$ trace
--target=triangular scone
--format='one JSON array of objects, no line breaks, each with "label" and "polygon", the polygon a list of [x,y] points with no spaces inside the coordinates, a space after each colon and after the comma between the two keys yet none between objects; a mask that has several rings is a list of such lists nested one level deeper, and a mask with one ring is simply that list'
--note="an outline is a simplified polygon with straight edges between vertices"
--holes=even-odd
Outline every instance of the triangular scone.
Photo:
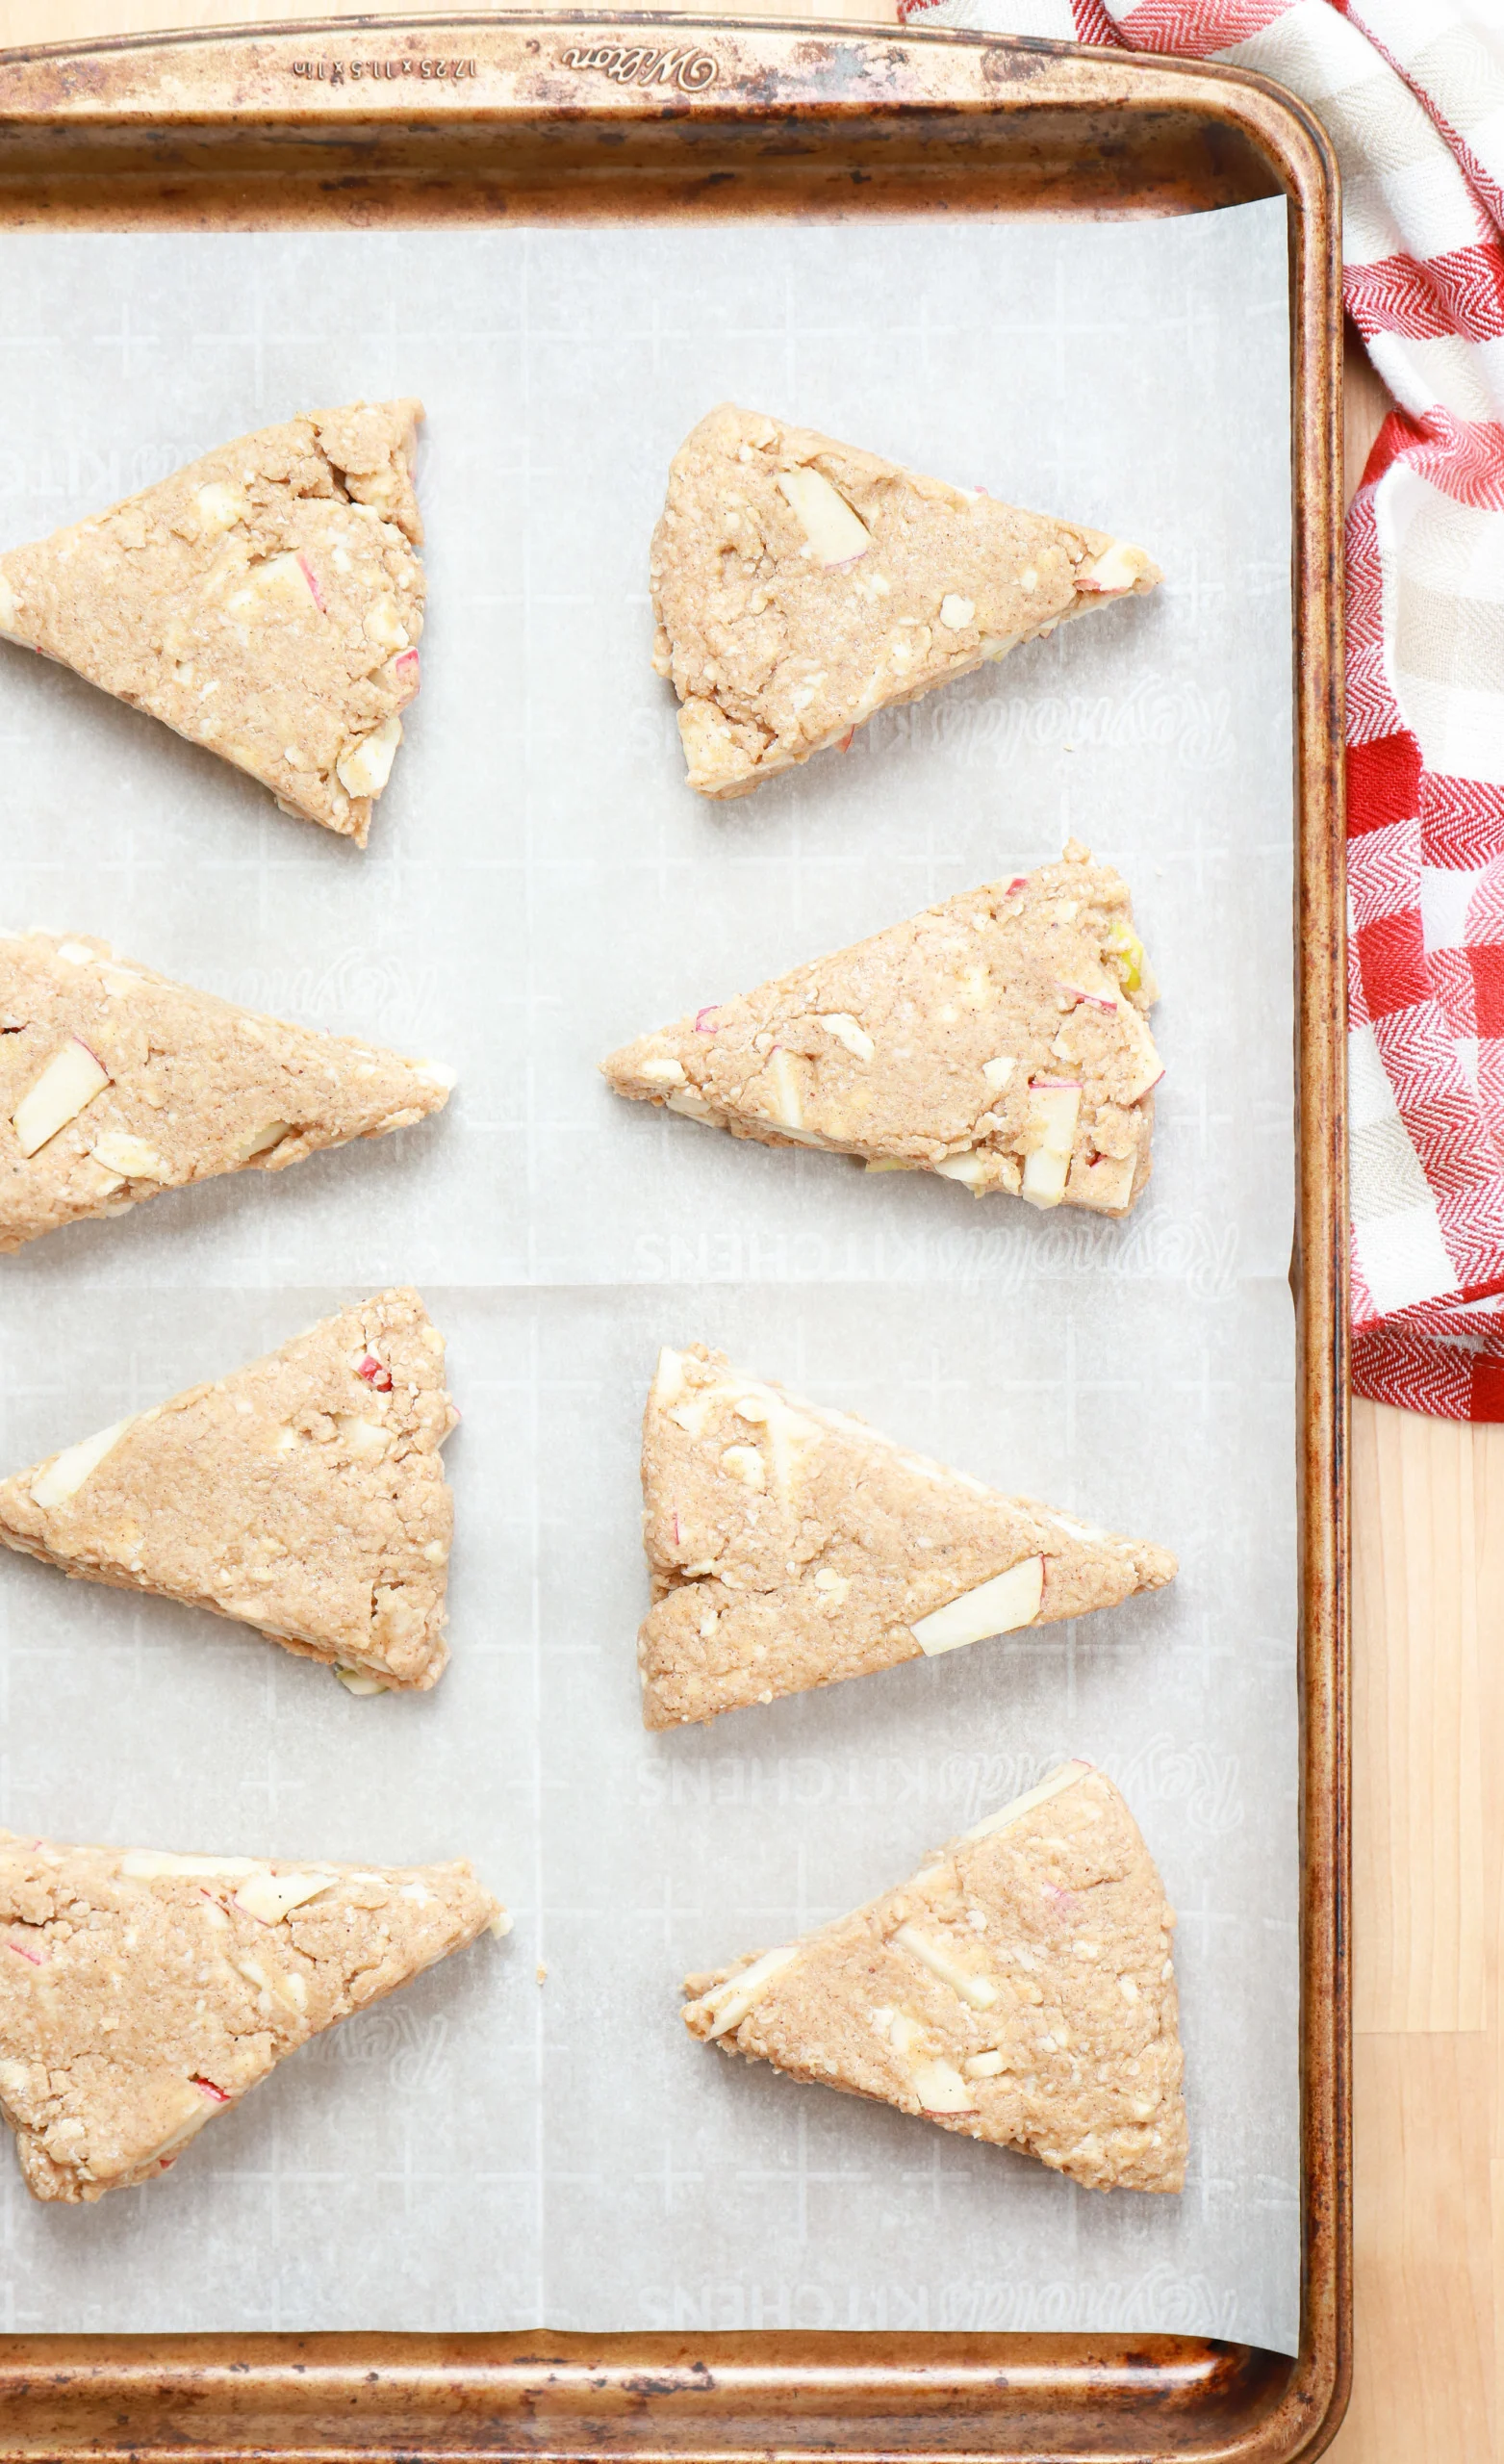
[{"label": "triangular scone", "polygon": [[490,1930],[503,1935],[511,1920],[464,1862],[389,1870],[54,1844],[0,1831],[0,2112],[15,2133],[23,2178],[38,2200],[90,2201],[166,2171],[199,2130],[265,2078],[284,2056]]},{"label": "triangular scone", "polygon": [[0,1543],[52,1564],[69,1576],[169,1598],[246,1624],[295,1652],[335,1664],[356,1691],[431,1687],[448,1660],[443,1635],[453,1505],[438,1451],[459,1418],[444,1384],[444,1342],[414,1291],[395,1289],[328,1319],[268,1356],[124,1420],[0,1483]]},{"label": "triangular scone", "polygon": [[880,707],[909,701],[1114,598],[1150,591],[1161,577],[1143,551],[1091,528],[1019,510],[985,495],[914,473],[877,454],[727,403],[701,421],[673,459],[666,503],[651,544],[650,584],[657,626],[653,663],[676,686],[689,784],[709,797],[732,798],[841,740]]},{"label": "triangular scone", "polygon": [[446,1104],[454,1075],[436,1063],[413,1061],[362,1041],[284,1023],[173,981],[135,962],[119,962],[104,940],[34,933],[0,939],[0,1253],[79,1219],[118,1214],[166,1189],[246,1168],[279,1170],[318,1149],[408,1126]]},{"label": "triangular scone", "polygon": [[851,1416],[788,1396],[779,1386],[739,1374],[724,1354],[701,1346],[662,1352],[645,1413],[642,1456],[644,1528],[654,1604],[638,1635],[645,1726],[657,1730],[861,1675],[1025,1628],[1076,1617],[1168,1583],[1178,1569],[1169,1550],[1097,1528],[911,1453]]},{"label": "triangular scone", "polygon": [[1090,2188],[1176,2193],[1184,2187],[1187,2144],[1177,1998],[1170,1948],[1175,1920],[1154,1863],[1124,1800],[1103,1772],[1076,1760],[941,1850],[907,1884],[797,1942],[687,1981],[686,2025],[731,2052],[767,2060],[794,2077],[889,2103],[956,2132],[1030,2154]]},{"label": "triangular scone", "polygon": [[836,1150],[865,1159],[871,1169],[926,1169],[960,1183],[978,1195],[1012,1192],[1043,1209],[1064,1202],[1121,1217],[1131,1208],[1151,1173],[1152,1091],[1163,1071],[1145,1015],[1158,995],[1121,878],[1071,841],[1060,863],[956,896],[856,944],[635,1040],[600,1065],[612,1087],[743,1139]]},{"label": "triangular scone", "polygon": [[399,712],[417,694],[424,584],[416,548],[422,536],[411,474],[420,402],[400,400],[312,413],[236,440],[99,515],[0,555],[0,636],[40,652],[248,772],[271,789],[282,808],[365,843],[373,801],[386,784],[402,732]]}]

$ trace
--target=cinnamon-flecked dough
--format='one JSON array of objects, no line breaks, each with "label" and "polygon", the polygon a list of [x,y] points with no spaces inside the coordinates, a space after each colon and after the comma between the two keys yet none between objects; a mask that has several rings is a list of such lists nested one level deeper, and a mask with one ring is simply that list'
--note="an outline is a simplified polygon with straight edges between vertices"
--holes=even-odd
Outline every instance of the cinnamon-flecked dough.
[{"label": "cinnamon-flecked dough", "polygon": [[1106,1774],[1076,1760],[935,1854],[908,1883],[798,1941],[686,1981],[685,2024],[727,2052],[766,2060],[795,2078],[879,2100],[962,2135],[1021,2150],[1091,2189],[1177,2193],[1184,2187],[1187,2136],[1171,1940],[1176,1919],[1130,1810]]},{"label": "cinnamon-flecked dough", "polygon": [[253,1013],[115,956],[109,942],[88,936],[60,937],[38,932],[0,938],[0,1253],[80,1219],[118,1215],[164,1190],[247,1168],[277,1171],[319,1149],[409,1126],[445,1106],[453,1072],[434,1061],[412,1061],[355,1038],[332,1036]]},{"label": "cinnamon-flecked dough", "polygon": [[1102,1529],[1029,1499],[1005,1496],[973,1477],[908,1451],[853,1416],[790,1396],[782,1387],[737,1372],[724,1353],[700,1345],[662,1352],[645,1413],[642,1453],[645,1543],[654,1601],[637,1642],[645,1726],[657,1730],[933,1656],[1008,1631],[1076,1617],[1168,1583],[1178,1567],[1169,1550]]},{"label": "cinnamon-flecked dough", "polygon": [[925,1170],[957,1182],[978,1196],[1010,1192],[1044,1210],[1064,1203],[1122,1218],[1150,1178],[1154,1088],[1163,1071],[1146,1017],[1158,994],[1121,877],[1072,840],[1058,862],[953,897],[878,935],[641,1038],[611,1054],[600,1066],[615,1091],[760,1143],[804,1145],[860,1157],[871,1170]]},{"label": "cinnamon-flecked dough", "polygon": [[711,798],[733,798],[844,739],[879,708],[910,701],[1111,600],[1149,592],[1162,577],[1143,551],[1099,530],[1028,512],[761,413],[724,403],[700,422],[676,455],[650,559],[657,671],[675,684],[689,785]]},{"label": "cinnamon-flecked dough", "polygon": [[0,1483],[0,1543],[51,1564],[69,1576],[172,1599],[245,1624],[294,1652],[334,1664],[353,1691],[431,1688],[446,1665],[445,1601],[454,1511],[439,1450],[459,1418],[444,1384],[444,1342],[415,1291],[395,1289],[329,1318],[269,1356],[113,1424]]},{"label": "cinnamon-flecked dough", "polygon": [[411,473],[421,403],[404,399],[310,413],[225,444],[158,484],[92,518],[0,555],[0,636],[45,654],[238,766],[270,788],[282,809],[366,843],[373,801],[386,785],[402,732],[400,712],[417,693],[425,582],[416,551],[423,537]]},{"label": "cinnamon-flecked dough", "polygon": [[56,1844],[0,1831],[0,2112],[14,2132],[25,2184],[37,2199],[88,2202],[167,2171],[192,2138],[305,2041],[400,1987],[486,1930],[504,1935],[511,1919],[465,1862],[385,1869]]}]

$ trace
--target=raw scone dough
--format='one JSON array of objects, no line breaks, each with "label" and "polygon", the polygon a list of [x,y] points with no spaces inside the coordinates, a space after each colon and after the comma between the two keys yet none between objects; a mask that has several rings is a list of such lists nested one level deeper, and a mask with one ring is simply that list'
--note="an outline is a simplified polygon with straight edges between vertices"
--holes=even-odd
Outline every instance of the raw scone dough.
[{"label": "raw scone dough", "polygon": [[879,2099],[966,2136],[1023,2150],[1089,2188],[1176,2193],[1184,2187],[1187,2141],[1171,1938],[1176,1919],[1130,1810],[1106,1775],[1077,1760],[952,1842],[905,1886],[792,1944],[686,1981],[686,2025],[731,2052],[767,2060],[795,2078]]},{"label": "raw scone dough", "polygon": [[459,1418],[444,1384],[444,1343],[415,1292],[397,1289],[325,1320],[277,1351],[214,1383],[197,1386],[83,1440],[0,1484],[0,1543],[53,1564],[69,1576],[167,1597],[245,1623],[293,1651],[336,1664],[358,1691],[432,1687],[448,1660],[443,1635],[453,1505],[438,1451]]},{"label": "raw scone dough", "polygon": [[653,664],[676,687],[689,785],[713,798],[732,798],[841,740],[875,712],[966,674],[1085,609],[1153,588],[1161,577],[1143,551],[1092,529],[1027,512],[766,415],[724,403],[700,423],[673,459],[666,503],[651,544],[650,584],[657,626]]},{"label": "raw scone dough", "polygon": [[1145,1015],[1158,994],[1120,877],[1071,841],[1060,862],[956,896],[878,935],[622,1047],[600,1065],[616,1091],[761,1143],[808,1145],[863,1157],[871,1169],[925,1169],[959,1182],[978,1195],[1009,1191],[1045,1209],[1063,1202],[1120,1217],[1130,1210],[1151,1173],[1152,1090],[1163,1072]]},{"label": "raw scone dough", "polygon": [[1005,1631],[1079,1616],[1169,1582],[1177,1567],[1169,1550],[1109,1532],[908,1452],[854,1418],[789,1396],[780,1387],[737,1373],[724,1354],[701,1346],[662,1352],[645,1413],[642,1456],[645,1543],[655,1603],[638,1633],[645,1726],[657,1730],[955,1649]]},{"label": "raw scone dough", "polygon": [[318,1149],[411,1125],[445,1105],[454,1075],[436,1063],[407,1060],[378,1047],[281,1022],[172,981],[133,961],[121,962],[102,939],[34,933],[0,938],[0,1253],[80,1218],[118,1214],[166,1189],[249,1168],[277,1171]]},{"label": "raw scone dough", "polygon": [[271,789],[282,808],[366,843],[373,799],[384,789],[402,732],[400,711],[417,694],[424,583],[416,549],[423,537],[411,475],[421,402],[409,399],[312,413],[236,440],[104,513],[0,556],[0,636],[40,652],[243,769]]},{"label": "raw scone dough", "polygon": [[394,1870],[52,1844],[0,1831],[0,2113],[14,2131],[23,2177],[38,2200],[90,2201],[166,2171],[199,2130],[260,2082],[285,2055],[490,1930],[505,1934],[511,1920],[464,1862]]}]

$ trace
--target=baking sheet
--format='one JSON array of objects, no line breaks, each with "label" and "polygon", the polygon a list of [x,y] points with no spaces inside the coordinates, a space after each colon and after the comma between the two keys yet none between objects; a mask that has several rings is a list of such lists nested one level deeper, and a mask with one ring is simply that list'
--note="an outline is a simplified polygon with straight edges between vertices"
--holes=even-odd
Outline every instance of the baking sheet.
[{"label": "baking sheet", "polygon": [[[366,855],[277,811],[255,785],[42,661],[0,652],[0,916],[83,932],[242,1000],[453,1062],[462,1085],[437,1123],[268,1177],[246,1174],[45,1240],[0,1267],[0,1462],[17,1464],[286,1338],[341,1300],[395,1280],[419,1283],[450,1341],[457,1511],[450,1672],[431,1698],[351,1701],[327,1675],[221,1622],[0,1563],[0,1821],[66,1837],[396,1861],[468,1852],[514,1909],[518,1927],[294,2058],[160,2183],[88,2210],[38,2209],[0,2162],[0,2327],[25,2329],[929,2327],[1184,2329],[1296,2349],[1299,2267],[1295,1608],[1287,357],[1285,210],[1280,201],[1146,224],[885,223],[0,240],[0,546],[33,537],[295,407],[406,391],[427,398],[425,687]],[[678,2026],[677,1978],[846,1910],[1069,1753],[1101,1760],[1126,1789],[1175,1901],[1193,2156],[1184,2197],[1096,2196],[1024,2160],[710,2054]],[[607,1095],[593,1065],[615,1041],[967,886],[1054,856],[1072,832],[1124,869],[1164,989],[1155,1182],[1127,1227],[729,1141]],[[701,1337],[975,1474],[1175,1547],[1179,1582],[1124,1609],[655,1738],[640,1730],[632,1641],[647,1596],[638,1537],[637,1417],[657,1345]],[[1170,579],[860,733],[852,748],[726,808],[685,791],[670,694],[650,670],[646,548],[670,453],[697,416],[726,396],[767,406],[933,470],[1144,540]]]}]

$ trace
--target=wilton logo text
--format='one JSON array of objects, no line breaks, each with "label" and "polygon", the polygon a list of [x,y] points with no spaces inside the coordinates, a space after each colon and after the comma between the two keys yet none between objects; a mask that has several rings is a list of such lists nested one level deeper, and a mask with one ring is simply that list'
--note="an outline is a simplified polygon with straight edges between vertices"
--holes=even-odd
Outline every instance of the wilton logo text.
[{"label": "wilton logo text", "polygon": [[572,69],[598,69],[618,84],[644,86],[673,86],[685,92],[701,92],[717,81],[720,66],[713,55],[687,45],[664,50],[599,43],[594,46],[574,46],[562,55],[562,64]]}]

